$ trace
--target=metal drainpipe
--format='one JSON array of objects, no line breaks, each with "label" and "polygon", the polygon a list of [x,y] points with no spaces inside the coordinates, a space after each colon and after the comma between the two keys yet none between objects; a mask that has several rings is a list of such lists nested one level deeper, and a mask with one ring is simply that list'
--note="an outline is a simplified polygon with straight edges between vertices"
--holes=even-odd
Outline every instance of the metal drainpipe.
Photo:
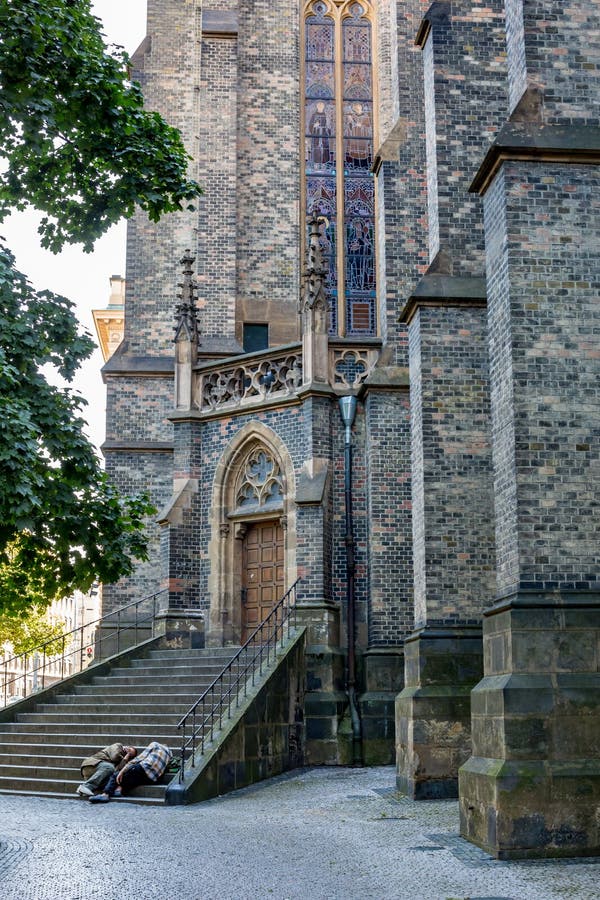
[{"label": "metal drainpipe", "polygon": [[347,689],[353,736],[353,765],[363,766],[362,743],[362,730],[359,710],[356,695],[356,657],[355,634],[355,562],[352,505],[352,454],[351,431],[357,409],[357,400],[355,396],[346,396],[339,399],[340,412],[345,429],[344,454],[345,466],[345,511],[346,579],[347,613]]}]

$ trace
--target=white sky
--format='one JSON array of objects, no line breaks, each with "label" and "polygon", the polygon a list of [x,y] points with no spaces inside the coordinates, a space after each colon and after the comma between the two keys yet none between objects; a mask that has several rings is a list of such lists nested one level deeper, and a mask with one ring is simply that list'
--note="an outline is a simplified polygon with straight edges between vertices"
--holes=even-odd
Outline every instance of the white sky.
[{"label": "white sky", "polygon": [[[18,268],[27,275],[37,289],[46,288],[69,298],[77,304],[77,312],[82,325],[96,338],[91,310],[105,308],[110,294],[109,277],[114,274],[125,275],[125,222],[120,223],[98,241],[92,254],[84,254],[78,245],[70,246],[57,256],[41,248],[37,231],[38,214],[33,211],[14,214],[0,226],[0,232],[15,255]],[[145,35],[146,0],[94,0],[92,6],[94,14],[103,21],[106,42],[122,45],[131,56]],[[103,442],[105,433],[105,389],[99,372],[103,362],[101,353],[98,349],[81,369],[74,383],[75,388],[89,401],[84,416],[88,422],[88,434],[97,447]]]}]

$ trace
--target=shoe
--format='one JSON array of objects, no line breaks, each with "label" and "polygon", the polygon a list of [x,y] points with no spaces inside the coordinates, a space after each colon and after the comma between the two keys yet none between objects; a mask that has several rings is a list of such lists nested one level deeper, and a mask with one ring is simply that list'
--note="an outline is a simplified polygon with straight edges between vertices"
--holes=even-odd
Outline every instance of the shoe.
[{"label": "shoe", "polygon": [[122,795],[122,789],[121,787],[117,787],[114,791],[113,796],[116,797],[121,797]]},{"label": "shoe", "polygon": [[77,789],[77,794],[83,797],[92,797],[94,793],[92,789],[84,783],[81,783]]},{"label": "shoe", "polygon": [[110,801],[109,795],[105,793],[102,793],[91,796],[89,799],[90,802],[95,803],[106,803]]}]

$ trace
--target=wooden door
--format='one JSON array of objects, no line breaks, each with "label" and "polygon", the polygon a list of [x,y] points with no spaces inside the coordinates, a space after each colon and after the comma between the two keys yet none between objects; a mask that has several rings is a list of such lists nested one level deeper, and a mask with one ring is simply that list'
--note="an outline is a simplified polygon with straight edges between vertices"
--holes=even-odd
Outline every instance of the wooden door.
[{"label": "wooden door", "polygon": [[242,644],[255,629],[264,619],[284,594],[284,549],[283,530],[278,521],[256,523],[249,525],[243,543],[242,600]]}]

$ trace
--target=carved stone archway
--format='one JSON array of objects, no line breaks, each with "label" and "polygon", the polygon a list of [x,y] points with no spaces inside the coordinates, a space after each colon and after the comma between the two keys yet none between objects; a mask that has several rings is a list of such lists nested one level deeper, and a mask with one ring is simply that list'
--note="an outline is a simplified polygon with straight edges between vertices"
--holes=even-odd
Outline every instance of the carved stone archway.
[{"label": "carved stone archway", "polygon": [[211,536],[209,547],[210,571],[209,579],[210,609],[207,641],[212,647],[239,643],[241,634],[241,603],[242,543],[249,523],[267,520],[278,520],[284,528],[284,550],[285,588],[291,587],[296,578],[296,543],[295,474],[287,447],[274,431],[260,422],[252,422],[242,428],[224,451],[215,473],[210,514]]}]

